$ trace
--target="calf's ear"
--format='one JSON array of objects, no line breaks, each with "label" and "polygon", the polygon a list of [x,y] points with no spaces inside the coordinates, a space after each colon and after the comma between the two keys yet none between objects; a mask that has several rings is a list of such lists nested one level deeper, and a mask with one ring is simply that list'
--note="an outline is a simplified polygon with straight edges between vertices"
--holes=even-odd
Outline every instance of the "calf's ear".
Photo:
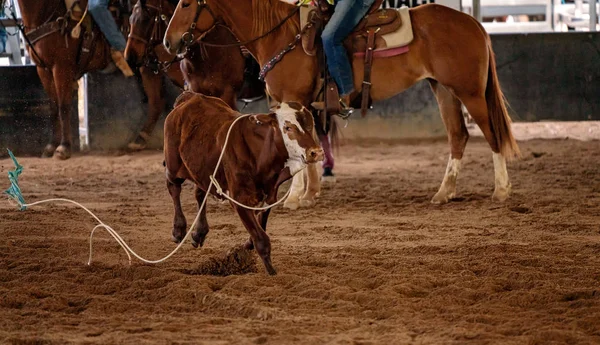
[{"label": "calf's ear", "polygon": [[276,125],[277,121],[275,113],[271,113],[269,114],[259,114],[253,115],[249,117],[250,120],[257,125]]}]

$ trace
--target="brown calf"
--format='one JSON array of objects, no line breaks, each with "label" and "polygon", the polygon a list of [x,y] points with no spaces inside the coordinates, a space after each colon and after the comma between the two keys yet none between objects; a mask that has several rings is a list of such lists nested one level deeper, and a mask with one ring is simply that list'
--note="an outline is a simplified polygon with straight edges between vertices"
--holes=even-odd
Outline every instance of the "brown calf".
[{"label": "brown calf", "polygon": [[[222,188],[235,200],[245,205],[256,207],[264,203],[273,204],[277,199],[278,187],[309,164],[323,159],[323,150],[315,141],[313,117],[310,112],[298,103],[282,103],[273,113],[253,115],[239,121],[233,127],[221,165],[215,177]],[[233,110],[220,99],[184,91],[177,101],[173,110],[167,117],[164,128],[164,145],[167,187],[173,199],[175,211],[173,233],[174,241],[179,242],[185,237],[187,224],[180,203],[181,184],[188,178],[196,184],[195,195],[200,208],[210,183],[210,176],[214,171],[230,126],[241,114]],[[249,249],[256,248],[269,274],[275,274],[270,257],[270,240],[265,231],[270,209],[260,212],[247,209],[231,203],[251,237],[245,245]],[[202,246],[209,229],[204,206],[192,235],[194,247]],[[222,199],[212,188],[211,193]]]}]

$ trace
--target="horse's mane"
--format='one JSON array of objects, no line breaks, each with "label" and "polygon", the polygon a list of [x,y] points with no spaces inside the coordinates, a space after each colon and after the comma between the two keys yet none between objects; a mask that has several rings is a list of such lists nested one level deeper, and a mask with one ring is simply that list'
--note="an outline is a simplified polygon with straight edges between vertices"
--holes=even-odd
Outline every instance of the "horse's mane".
[{"label": "horse's mane", "polygon": [[[279,0],[252,0],[253,24],[253,35],[258,36],[263,34],[270,30],[277,25],[294,9],[294,5],[287,4]],[[297,16],[293,16],[282,26],[283,30],[288,30],[295,33],[299,30],[299,19]]]}]

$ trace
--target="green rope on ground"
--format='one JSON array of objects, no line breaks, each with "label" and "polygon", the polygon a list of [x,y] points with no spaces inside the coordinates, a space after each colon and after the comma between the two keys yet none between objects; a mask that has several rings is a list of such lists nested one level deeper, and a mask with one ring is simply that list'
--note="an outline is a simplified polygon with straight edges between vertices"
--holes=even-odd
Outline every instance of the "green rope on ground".
[{"label": "green rope on ground", "polygon": [[9,148],[8,152],[12,160],[15,165],[15,171],[8,171],[8,178],[11,184],[10,188],[3,192],[14,200],[18,202],[22,210],[26,209],[25,203],[26,204],[21,192],[18,182],[18,177],[21,173],[24,167],[20,165],[13,154]]}]

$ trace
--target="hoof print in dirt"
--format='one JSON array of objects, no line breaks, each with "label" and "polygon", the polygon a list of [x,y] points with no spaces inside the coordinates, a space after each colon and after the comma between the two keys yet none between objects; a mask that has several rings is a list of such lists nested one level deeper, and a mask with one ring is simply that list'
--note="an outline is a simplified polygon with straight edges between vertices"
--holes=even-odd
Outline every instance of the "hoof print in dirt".
[{"label": "hoof print in dirt", "polygon": [[194,269],[188,269],[182,270],[183,273],[191,275],[208,275],[221,276],[238,275],[250,273],[257,273],[256,257],[254,251],[246,250],[242,244],[230,250],[226,253],[216,258],[212,258],[202,263]]}]

